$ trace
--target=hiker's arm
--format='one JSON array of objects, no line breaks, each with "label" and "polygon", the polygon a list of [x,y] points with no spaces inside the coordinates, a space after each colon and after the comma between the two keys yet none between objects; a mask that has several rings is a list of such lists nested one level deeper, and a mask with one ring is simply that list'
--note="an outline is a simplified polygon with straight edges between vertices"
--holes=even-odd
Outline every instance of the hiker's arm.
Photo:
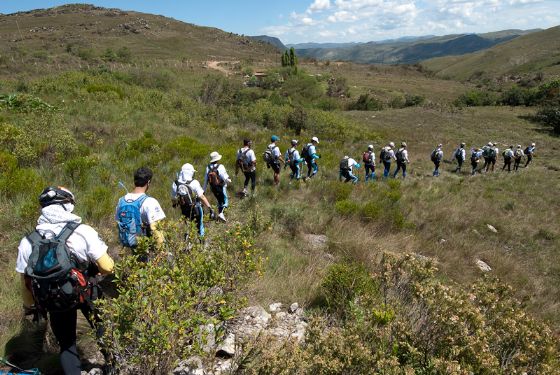
[{"label": "hiker's arm", "polygon": [[104,275],[113,273],[114,271],[114,260],[107,254],[109,253],[104,253],[98,260],[97,258],[96,264],[98,268],[100,273]]},{"label": "hiker's arm", "polygon": [[157,228],[159,227],[158,222],[156,222],[150,224],[150,229],[153,237],[158,247],[160,247],[163,245],[164,239],[163,233]]},{"label": "hiker's arm", "polygon": [[26,283],[25,276],[24,274],[21,274],[21,290],[24,308],[31,308],[34,304],[34,300],[31,292],[27,287]]},{"label": "hiker's arm", "polygon": [[202,202],[204,206],[210,209],[211,209],[211,207],[208,200],[207,199],[205,195],[200,195],[199,198],[201,202]]}]

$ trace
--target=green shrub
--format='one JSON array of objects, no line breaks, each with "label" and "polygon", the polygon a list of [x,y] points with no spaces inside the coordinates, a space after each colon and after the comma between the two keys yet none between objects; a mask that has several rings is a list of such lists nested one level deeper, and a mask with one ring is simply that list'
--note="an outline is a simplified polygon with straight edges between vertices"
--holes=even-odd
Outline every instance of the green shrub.
[{"label": "green shrub", "polygon": [[[234,312],[242,306],[244,301],[236,292],[259,272],[261,260],[260,251],[253,247],[253,231],[248,227],[235,226],[205,247],[195,240],[189,251],[185,251],[184,224],[177,222],[167,222],[163,230],[166,240],[162,249],[154,253],[150,252],[150,261],[146,263],[138,262],[135,256],[124,257],[119,263],[116,272],[116,287],[119,293],[117,298],[99,301],[105,330],[102,342],[113,358],[119,358],[113,365],[124,371],[138,374],[169,373],[180,360],[201,352],[205,341],[199,337],[205,330],[204,325],[213,324],[217,327],[233,317]],[[217,330],[218,337],[222,331]],[[145,244],[140,245],[145,249]]]},{"label": "green shrub", "polygon": [[210,146],[202,143],[195,139],[186,136],[182,136],[174,139],[169,143],[164,146],[164,153],[168,154],[167,158],[177,157],[182,159],[180,160],[191,160],[195,162],[199,162],[207,159],[212,150]]},{"label": "green shrub", "polygon": [[378,111],[383,109],[383,105],[381,101],[372,96],[368,94],[362,94],[354,103],[350,104],[348,108],[349,110],[372,111]]},{"label": "green shrub", "polygon": [[536,118],[542,123],[552,128],[552,131],[557,134],[560,134],[560,106],[549,106],[540,109],[536,114]]},{"label": "green shrub", "polygon": [[336,202],[335,205],[335,210],[338,214],[342,215],[347,216],[353,215],[359,212],[360,208],[358,204],[348,199],[344,199],[346,200],[341,200]]},{"label": "green shrub", "polygon": [[209,75],[204,79],[199,97],[201,102],[207,105],[225,106],[233,104],[237,102],[239,94],[242,88],[240,83],[222,76],[215,75],[211,76]]},{"label": "green shrub", "polygon": [[494,105],[496,102],[495,96],[491,93],[487,91],[476,90],[472,90],[463,94],[456,99],[454,103],[455,105],[460,107],[465,106],[469,107],[476,106],[487,106]]},{"label": "green shrub", "polygon": [[291,130],[297,135],[300,135],[302,130],[306,128],[307,118],[307,114],[304,109],[300,107],[296,107],[288,116],[286,123],[286,127]]},{"label": "green shrub", "polygon": [[46,185],[43,179],[34,169],[28,168],[16,168],[18,169],[13,169],[0,174],[0,193],[7,198],[14,198],[21,195],[37,197]]},{"label": "green shrub", "polygon": [[91,174],[92,168],[98,164],[98,158],[90,156],[83,156],[70,159],[64,163],[64,170],[66,175],[72,180],[73,184],[78,186],[83,187],[87,184],[88,178]]},{"label": "green shrub", "polygon": [[97,222],[112,216],[114,213],[114,208],[116,203],[113,198],[113,191],[111,188],[104,186],[95,186],[90,190],[86,191],[84,195],[76,198],[80,200],[79,210],[82,212],[85,219]]},{"label": "green shrub", "polygon": [[425,99],[422,95],[417,95],[407,94],[405,95],[405,99],[404,106],[407,107],[414,106],[418,106],[424,103]]},{"label": "green shrub", "polygon": [[45,102],[41,99],[35,96],[27,94],[20,94],[12,94],[8,95],[0,94],[0,108],[4,107],[11,110],[19,112],[31,112],[38,111],[42,112],[53,111],[57,109],[55,107]]},{"label": "green shrub", "polygon": [[[117,98],[122,99],[124,98],[125,94],[123,89],[117,86],[109,84],[90,84],[86,86],[86,91],[91,94],[100,93],[111,93],[115,94]],[[108,98],[111,99],[111,97]]]},{"label": "green shrub", "polygon": [[290,75],[283,84],[281,90],[282,95],[291,98],[294,103],[301,105],[305,105],[315,101],[324,95],[324,90],[315,77],[310,76],[304,73],[294,75]]}]

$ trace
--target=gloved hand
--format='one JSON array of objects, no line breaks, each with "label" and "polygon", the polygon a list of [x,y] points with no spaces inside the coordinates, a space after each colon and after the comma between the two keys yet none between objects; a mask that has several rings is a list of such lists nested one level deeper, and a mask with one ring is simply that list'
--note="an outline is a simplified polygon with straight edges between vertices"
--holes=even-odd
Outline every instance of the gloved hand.
[{"label": "gloved hand", "polygon": [[361,166],[361,164],[360,163],[356,163],[355,166],[355,167],[359,169]]},{"label": "gloved hand", "polygon": [[217,220],[217,216],[215,212],[212,208],[208,209],[210,210],[209,215],[210,220]]}]

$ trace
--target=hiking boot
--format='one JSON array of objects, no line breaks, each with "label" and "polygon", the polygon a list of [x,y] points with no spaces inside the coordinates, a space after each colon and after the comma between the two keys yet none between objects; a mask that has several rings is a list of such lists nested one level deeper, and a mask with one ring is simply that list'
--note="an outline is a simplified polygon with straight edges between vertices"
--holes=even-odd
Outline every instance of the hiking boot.
[{"label": "hiking boot", "polygon": [[218,215],[218,220],[224,222],[224,223],[227,222],[227,221],[223,212]]}]

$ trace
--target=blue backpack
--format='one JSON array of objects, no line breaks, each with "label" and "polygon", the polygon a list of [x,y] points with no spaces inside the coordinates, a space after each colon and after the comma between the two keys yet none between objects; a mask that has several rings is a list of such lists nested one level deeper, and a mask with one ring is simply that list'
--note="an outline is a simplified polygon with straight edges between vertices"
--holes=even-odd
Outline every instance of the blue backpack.
[{"label": "blue backpack", "polygon": [[119,240],[123,246],[133,248],[138,245],[138,236],[142,236],[146,234],[142,224],[140,209],[143,203],[148,196],[144,194],[135,200],[126,200],[125,197],[120,198],[117,209],[117,219],[119,234]]}]

